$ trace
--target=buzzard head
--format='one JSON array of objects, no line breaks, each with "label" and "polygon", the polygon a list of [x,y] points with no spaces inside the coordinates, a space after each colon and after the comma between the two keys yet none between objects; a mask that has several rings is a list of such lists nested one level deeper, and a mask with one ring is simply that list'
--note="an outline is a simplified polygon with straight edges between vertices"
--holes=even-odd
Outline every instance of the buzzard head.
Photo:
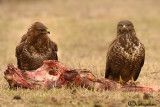
[{"label": "buzzard head", "polygon": [[39,36],[43,36],[51,33],[49,32],[47,27],[43,24],[40,22],[36,22],[33,24],[32,25],[29,29],[28,32],[32,34],[30,35]]},{"label": "buzzard head", "polygon": [[123,20],[119,22],[117,26],[117,32],[118,34],[122,34],[131,32],[135,32],[134,27],[132,22],[127,20]]}]

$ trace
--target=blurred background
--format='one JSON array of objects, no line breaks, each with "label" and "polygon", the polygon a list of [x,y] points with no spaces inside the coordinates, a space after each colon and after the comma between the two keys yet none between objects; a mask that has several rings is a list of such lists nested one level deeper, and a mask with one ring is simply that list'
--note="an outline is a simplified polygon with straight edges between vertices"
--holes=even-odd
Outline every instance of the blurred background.
[{"label": "blurred background", "polygon": [[[58,44],[58,52],[59,60],[67,65],[72,68],[84,68],[91,69],[98,76],[104,76],[106,57],[107,50],[109,45],[116,36],[117,23],[122,20],[128,20],[132,21],[135,27],[136,31],[138,37],[145,46],[146,50],[146,57],[145,64],[143,68],[143,72],[159,71],[160,53],[160,49],[157,48],[160,46],[160,32],[159,28],[160,24],[160,0],[33,0],[0,0],[0,57],[1,71],[5,70],[8,63],[12,63],[16,66],[15,48],[19,43],[21,39],[22,35],[26,33],[28,29],[34,22],[39,21],[45,24],[49,29],[51,33],[49,37]],[[3,72],[0,73],[3,75]]]},{"label": "blurred background", "polygon": [[[116,35],[117,23],[122,20],[129,20],[133,22],[138,37],[145,46],[146,52],[146,57],[144,66],[138,79],[139,82],[143,84],[149,84],[160,85],[160,48],[159,50],[160,42],[160,0],[0,0],[0,93],[0,103],[7,104],[13,104],[12,99],[13,95],[17,94],[21,95],[25,99],[20,105],[24,106],[23,103],[28,100],[33,102],[38,100],[34,99],[43,98],[38,101],[42,101],[49,96],[53,95],[60,96],[56,98],[65,104],[70,104],[69,100],[64,99],[70,99],[72,104],[72,99],[76,105],[80,100],[73,97],[68,96],[69,92],[72,95],[70,91],[64,90],[60,90],[42,91],[44,90],[36,91],[29,91],[25,90],[15,91],[8,89],[8,84],[3,77],[4,76],[3,71],[5,71],[9,63],[17,65],[15,54],[15,48],[19,43],[22,36],[26,33],[28,29],[33,23],[38,21],[41,22],[48,27],[51,33],[49,37],[58,44],[58,52],[59,60],[71,68],[82,68],[89,69],[98,77],[104,77],[105,70],[106,56],[109,44],[115,39]],[[125,98],[130,98],[127,93],[117,94],[116,92],[111,94],[104,92],[103,93],[97,92],[87,92],[82,90],[82,94],[78,94],[78,98],[84,99],[87,103],[92,105],[97,100],[103,103],[105,102],[106,95],[114,101],[118,99],[124,98],[125,102],[127,100]],[[4,99],[11,99],[8,102]],[[157,97],[156,101],[159,101],[159,97]],[[119,103],[117,103],[117,107],[119,107]],[[159,94],[152,94],[155,96]],[[83,105],[83,102],[79,102],[81,104]]]}]

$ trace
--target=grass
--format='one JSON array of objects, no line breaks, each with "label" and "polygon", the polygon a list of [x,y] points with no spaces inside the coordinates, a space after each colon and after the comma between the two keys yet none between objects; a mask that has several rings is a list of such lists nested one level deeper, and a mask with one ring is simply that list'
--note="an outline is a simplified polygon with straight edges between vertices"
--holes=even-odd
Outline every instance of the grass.
[{"label": "grass", "polygon": [[[119,21],[125,19],[131,20],[134,23],[137,35],[145,46],[146,50],[146,58],[145,63],[138,80],[142,84],[149,84],[160,85],[160,68],[159,64],[160,60],[160,48],[159,50],[160,42],[160,32],[159,28],[160,18],[160,8],[159,6],[160,2],[157,0],[118,0],[58,0],[37,0],[33,1],[29,0],[28,1],[22,0],[0,0],[0,8],[1,6],[0,15],[0,63],[0,107],[11,106],[19,107],[20,106],[29,106],[33,107],[38,106],[82,106],[91,107],[95,106],[110,107],[128,106],[128,101],[133,100],[137,102],[148,103],[150,102],[160,106],[160,94],[155,92],[150,92],[150,97],[146,99],[144,98],[145,94],[143,93],[107,91],[101,91],[97,92],[79,88],[75,89],[65,89],[67,88],[46,90],[41,89],[37,90],[20,89],[16,90],[11,90],[8,88],[8,84],[4,78],[3,72],[6,70],[7,64],[12,63],[16,66],[15,47],[20,41],[21,36],[26,33],[27,30],[31,24],[37,21],[43,22],[49,29],[51,33],[49,37],[58,44],[59,52],[58,51],[59,60],[71,68],[86,68],[91,70],[98,77],[104,77],[105,69],[106,53],[109,45],[116,36],[116,26]],[[15,100],[12,98],[16,95],[20,95],[22,99],[20,100]]]}]

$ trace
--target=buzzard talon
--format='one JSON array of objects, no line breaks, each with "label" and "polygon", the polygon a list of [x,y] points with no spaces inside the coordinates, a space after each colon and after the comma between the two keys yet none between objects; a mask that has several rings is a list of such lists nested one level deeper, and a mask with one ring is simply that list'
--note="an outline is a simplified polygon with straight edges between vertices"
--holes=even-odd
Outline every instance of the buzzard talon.
[{"label": "buzzard talon", "polygon": [[134,79],[131,75],[131,83],[130,81],[131,86],[133,85],[137,86],[135,85],[140,84],[140,82],[138,82],[134,81]]},{"label": "buzzard talon", "polygon": [[119,84],[124,85],[125,81],[123,81],[122,77],[120,76],[122,75],[120,75],[118,83],[121,83]]}]

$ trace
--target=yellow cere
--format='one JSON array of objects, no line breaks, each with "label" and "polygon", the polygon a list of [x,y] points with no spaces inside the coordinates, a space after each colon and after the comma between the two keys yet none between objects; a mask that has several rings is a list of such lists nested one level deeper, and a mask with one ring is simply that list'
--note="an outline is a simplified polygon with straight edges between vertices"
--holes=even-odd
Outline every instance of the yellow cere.
[{"label": "yellow cere", "polygon": [[123,29],[124,28],[127,26],[123,25]]}]

